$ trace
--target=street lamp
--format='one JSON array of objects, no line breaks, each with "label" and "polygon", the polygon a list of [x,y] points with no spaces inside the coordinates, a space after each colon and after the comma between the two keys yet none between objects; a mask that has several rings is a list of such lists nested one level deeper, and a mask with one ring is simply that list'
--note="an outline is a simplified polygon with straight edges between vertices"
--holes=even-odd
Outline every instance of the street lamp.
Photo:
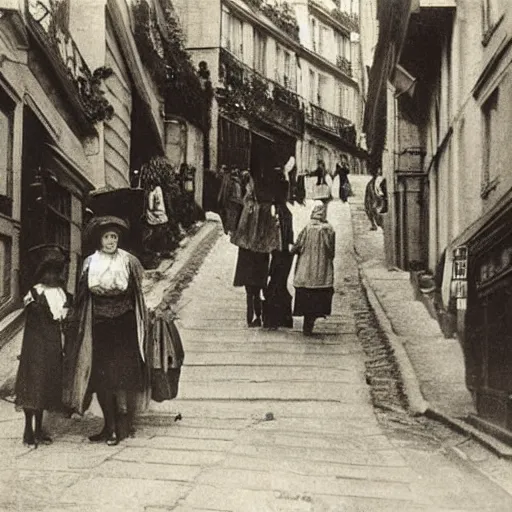
[{"label": "street lamp", "polygon": [[195,191],[195,180],[196,168],[187,166],[185,170],[183,178],[184,190],[189,193],[194,193]]}]

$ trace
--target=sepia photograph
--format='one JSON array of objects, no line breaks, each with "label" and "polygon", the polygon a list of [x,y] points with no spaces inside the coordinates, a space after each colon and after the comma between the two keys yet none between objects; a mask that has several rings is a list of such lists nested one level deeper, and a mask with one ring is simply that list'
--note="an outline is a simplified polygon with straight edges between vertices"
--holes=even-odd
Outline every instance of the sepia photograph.
[{"label": "sepia photograph", "polygon": [[512,172],[504,168],[512,158],[512,0],[0,0],[0,512],[512,512]]}]

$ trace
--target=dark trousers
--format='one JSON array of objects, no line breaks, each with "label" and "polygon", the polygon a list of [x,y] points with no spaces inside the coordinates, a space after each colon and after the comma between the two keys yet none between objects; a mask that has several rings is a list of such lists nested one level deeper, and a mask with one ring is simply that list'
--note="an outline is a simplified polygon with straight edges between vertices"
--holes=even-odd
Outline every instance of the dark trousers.
[{"label": "dark trousers", "polygon": [[254,317],[261,318],[262,308],[262,304],[260,296],[261,288],[254,286],[245,286],[246,293],[247,309],[247,324],[249,324],[253,321]]}]

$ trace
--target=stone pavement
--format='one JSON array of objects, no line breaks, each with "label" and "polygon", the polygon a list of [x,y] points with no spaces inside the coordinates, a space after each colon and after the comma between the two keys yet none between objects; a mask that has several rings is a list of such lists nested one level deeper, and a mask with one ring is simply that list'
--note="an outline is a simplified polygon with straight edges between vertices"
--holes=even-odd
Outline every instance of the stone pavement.
[{"label": "stone pavement", "polygon": [[[334,201],[328,214],[337,231],[336,284],[333,316],[318,323],[318,338],[303,338],[298,319],[293,330],[267,331],[244,326],[244,291],[231,287],[236,251],[225,237],[220,239],[181,300],[179,324],[187,353],[178,400],[152,405],[151,411],[140,420],[137,436],[114,448],[88,444],[83,436],[98,429],[99,419],[89,416],[75,420],[52,417],[50,422],[56,443],[33,450],[21,445],[22,418],[7,401],[0,403],[0,510],[64,512],[106,511],[151,512],[163,511],[188,512],[210,511],[412,512],[474,511],[503,512],[512,510],[512,497],[442,449],[435,449],[408,436],[388,436],[375,415],[365,380],[365,356],[358,340],[352,306],[359,297],[357,264],[353,252],[352,226],[349,206]],[[296,207],[296,225],[305,224],[309,209]],[[181,421],[174,421],[177,413],[182,415]]]},{"label": "stone pavement", "polygon": [[367,176],[353,176],[351,181],[356,195],[350,200],[354,230],[355,246],[359,259],[363,280],[378,302],[375,309],[381,308],[385,318],[378,321],[389,321],[392,332],[387,334],[393,336],[398,346],[402,345],[411,364],[414,374],[413,378],[418,380],[421,397],[409,397],[418,404],[415,408],[421,409],[421,398],[425,399],[423,410],[416,411],[425,413],[425,409],[431,409],[443,415],[455,418],[463,418],[475,412],[471,396],[465,385],[465,375],[463,353],[459,342],[456,338],[448,339],[444,337],[438,324],[430,315],[424,305],[415,298],[414,291],[410,281],[409,273],[395,269],[389,270],[385,264],[383,230],[369,231],[370,224],[364,211],[364,189],[369,179]]}]

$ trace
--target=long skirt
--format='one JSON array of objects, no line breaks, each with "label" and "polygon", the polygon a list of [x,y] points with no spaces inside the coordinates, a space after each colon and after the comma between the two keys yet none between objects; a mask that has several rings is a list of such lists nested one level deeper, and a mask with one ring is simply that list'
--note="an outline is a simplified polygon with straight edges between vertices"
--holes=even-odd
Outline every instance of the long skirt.
[{"label": "long skirt", "polygon": [[234,287],[247,286],[253,286],[259,288],[265,288],[267,284],[269,269],[269,261],[270,257],[268,253],[255,252],[244,248],[239,248],[234,280]]},{"label": "long skirt", "polygon": [[93,355],[91,381],[93,391],[100,391],[104,390],[113,391],[119,390],[134,391],[144,391],[144,368],[138,345],[137,326],[135,312],[131,310],[118,317],[97,322],[93,324]]},{"label": "long skirt", "polygon": [[293,327],[292,308],[292,297],[289,292],[287,286],[288,278],[293,262],[293,255],[288,252],[276,251],[272,253],[270,267],[270,278],[268,286],[264,291],[265,301],[263,305],[263,323],[264,327]]},{"label": "long skirt", "polygon": [[293,316],[303,316],[324,317],[331,314],[332,304],[332,298],[335,290],[332,288],[319,288],[315,289],[311,288],[296,288]]},{"label": "long skirt", "polygon": [[30,313],[27,312],[25,329],[19,366],[15,387],[16,405],[24,408],[57,411],[63,410],[62,399],[62,349],[60,327],[57,321],[52,320],[47,305],[40,304],[41,300],[39,298],[37,303],[29,305]]}]

